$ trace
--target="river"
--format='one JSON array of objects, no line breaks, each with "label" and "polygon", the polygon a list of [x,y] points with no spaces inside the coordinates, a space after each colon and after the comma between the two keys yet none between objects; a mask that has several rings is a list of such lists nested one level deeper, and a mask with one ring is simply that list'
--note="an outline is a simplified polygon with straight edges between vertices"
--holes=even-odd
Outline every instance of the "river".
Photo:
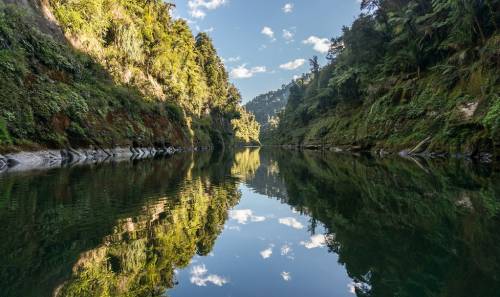
[{"label": "river", "polygon": [[264,297],[335,296],[340,297],[441,296],[498,296],[500,289],[500,174],[493,169],[454,159],[433,161],[392,158],[379,159],[334,153],[302,152],[258,148],[239,150],[233,153],[180,153],[167,158],[103,163],[36,171],[0,174],[0,296],[11,297],[79,296]]}]

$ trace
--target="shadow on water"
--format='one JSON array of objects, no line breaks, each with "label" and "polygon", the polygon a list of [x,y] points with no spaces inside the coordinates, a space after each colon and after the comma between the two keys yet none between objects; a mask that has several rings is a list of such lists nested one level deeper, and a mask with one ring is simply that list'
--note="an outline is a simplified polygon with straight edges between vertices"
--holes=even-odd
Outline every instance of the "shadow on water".
[{"label": "shadow on water", "polygon": [[496,172],[454,160],[420,164],[399,159],[374,159],[341,155],[261,149],[247,149],[233,153],[179,154],[168,159],[148,160],[57,169],[43,172],[3,175],[0,179],[0,288],[2,296],[158,296],[176,285],[175,270],[185,268],[195,255],[209,255],[228,218],[228,210],[237,205],[241,197],[239,182],[243,181],[258,193],[277,199],[310,217],[309,229],[312,234],[320,224],[325,226],[329,251],[339,255],[339,261],[353,280],[355,295],[360,296],[495,296],[500,290],[500,250],[499,244],[500,175]]}]

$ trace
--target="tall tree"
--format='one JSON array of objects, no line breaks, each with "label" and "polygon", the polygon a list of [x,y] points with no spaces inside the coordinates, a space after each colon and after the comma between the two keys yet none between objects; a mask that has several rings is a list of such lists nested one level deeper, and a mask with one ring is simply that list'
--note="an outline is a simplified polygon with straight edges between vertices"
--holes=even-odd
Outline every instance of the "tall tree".
[{"label": "tall tree", "polygon": [[318,59],[318,56],[313,56],[309,61],[311,71],[315,76],[319,73],[320,67]]}]

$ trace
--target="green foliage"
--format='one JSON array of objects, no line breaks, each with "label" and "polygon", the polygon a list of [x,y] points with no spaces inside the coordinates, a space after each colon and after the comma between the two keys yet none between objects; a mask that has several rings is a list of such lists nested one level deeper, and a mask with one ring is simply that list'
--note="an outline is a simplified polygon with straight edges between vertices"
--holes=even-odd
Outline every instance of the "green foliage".
[{"label": "green foliage", "polygon": [[500,97],[496,96],[494,96],[492,101],[493,103],[491,107],[486,115],[483,120],[484,125],[490,129],[494,138],[496,141],[500,140]]},{"label": "green foliage", "polygon": [[206,76],[207,85],[210,90],[210,94],[211,98],[210,102],[211,108],[217,108],[221,109],[224,105],[228,97],[228,89],[229,85],[228,81],[228,77],[222,62],[218,56],[210,38],[206,33],[202,32],[196,36],[196,48],[198,52],[198,63],[202,68]]},{"label": "green foliage", "polygon": [[179,106],[167,102],[165,105],[165,108],[170,117],[175,121],[179,123],[181,123],[185,120],[184,115],[182,110]]},{"label": "green foliage", "polygon": [[[341,36],[332,38],[332,44],[327,57],[329,64],[322,68],[319,73],[298,81],[292,88],[288,103],[277,130],[265,137],[279,143],[341,145],[398,149],[413,147],[427,137],[432,137],[430,149],[441,152],[460,151],[469,153],[478,151],[482,143],[498,139],[496,103],[498,91],[498,45],[499,1],[458,1],[444,0],[422,1],[366,0],[361,3],[363,12],[350,27],[345,27]],[[324,131],[325,121],[329,128]]]},{"label": "green foliage", "polygon": [[[71,48],[47,27],[54,26],[38,15],[29,14],[21,2],[16,5],[0,5],[0,117],[4,117],[13,143],[19,146],[27,141],[50,147],[75,146],[95,144],[102,146],[129,145],[133,144],[150,145],[163,142],[185,146],[196,145],[211,146],[210,140],[196,133],[206,134],[210,130],[219,130],[221,134],[228,135],[234,134],[230,122],[238,112],[241,99],[238,91],[229,83],[226,71],[209,37],[204,33],[194,38],[185,20],[173,20],[170,15],[171,5],[162,1],[137,0],[131,1],[97,0],[49,0],[49,6],[71,44],[77,51]],[[206,116],[217,118],[201,130],[194,129],[190,124]]]},{"label": "green foliage", "polygon": [[0,117],[0,144],[11,144],[11,139],[9,133],[7,129],[6,123],[4,119]]},{"label": "green foliage", "polygon": [[278,122],[277,114],[283,110],[284,110],[287,104],[290,93],[290,89],[294,83],[290,83],[289,85],[284,85],[278,90],[269,92],[265,94],[260,95],[253,99],[244,106],[250,112],[254,114],[257,122],[261,125],[261,134],[269,130],[273,130],[277,128],[277,120]]},{"label": "green foliage", "polygon": [[232,120],[231,122],[233,129],[235,132],[235,138],[238,143],[247,144],[259,144],[260,124],[255,120],[255,116],[247,111],[243,108],[239,110],[240,116]]}]

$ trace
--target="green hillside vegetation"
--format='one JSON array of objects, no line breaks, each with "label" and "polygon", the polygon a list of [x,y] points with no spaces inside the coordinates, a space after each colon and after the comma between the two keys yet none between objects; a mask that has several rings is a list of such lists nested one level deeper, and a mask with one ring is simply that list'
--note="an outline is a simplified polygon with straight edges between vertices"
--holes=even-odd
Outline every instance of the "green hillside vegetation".
[{"label": "green hillside vegetation", "polygon": [[[135,0],[131,1],[104,0],[42,1],[32,0],[23,5],[0,4],[0,146],[4,151],[20,148],[63,147],[136,145],[221,146],[244,141],[258,142],[258,125],[246,130],[247,123],[252,119],[240,105],[239,91],[229,83],[226,71],[208,35],[204,33],[194,36],[185,21],[173,19],[170,14],[171,5],[162,1]],[[46,28],[55,22],[65,35],[59,36]]]},{"label": "green hillside vegetation", "polygon": [[265,135],[265,132],[277,128],[279,121],[279,113],[285,109],[292,84],[292,83],[284,85],[278,90],[269,92],[258,96],[253,99],[244,106],[250,112],[254,114],[256,121],[260,124],[261,128],[261,136]]},{"label": "green hillside vegetation", "polygon": [[396,151],[414,148],[417,144],[422,143],[414,152],[463,153],[474,155],[489,153],[500,154],[500,74],[500,37],[498,30],[500,13],[498,0],[473,1],[435,0],[430,1],[402,0],[363,0],[362,5],[363,12],[350,27],[345,27],[341,36],[333,39],[328,56],[329,64],[320,69],[312,67],[313,80],[299,80],[292,86],[289,101],[279,126],[269,138],[280,144],[331,146],[342,146],[366,150],[384,150]]}]

